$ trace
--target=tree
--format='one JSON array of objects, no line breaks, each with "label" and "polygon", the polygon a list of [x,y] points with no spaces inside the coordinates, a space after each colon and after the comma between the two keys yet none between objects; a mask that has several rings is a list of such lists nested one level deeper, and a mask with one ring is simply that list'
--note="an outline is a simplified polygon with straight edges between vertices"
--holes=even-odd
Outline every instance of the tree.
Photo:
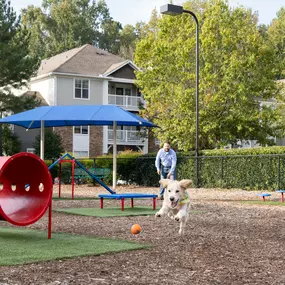
[{"label": "tree", "polygon": [[284,79],[285,77],[285,43],[284,39],[285,35],[285,9],[283,6],[277,13],[277,18],[273,19],[273,20],[268,28],[268,44],[274,47],[275,52],[277,59],[278,65],[276,69],[276,75],[277,79]]},{"label": "tree", "polygon": [[[30,38],[27,30],[19,24],[19,18],[17,18],[16,14],[10,6],[10,3],[6,4],[6,0],[0,0],[0,67],[1,65],[0,74],[0,87],[6,87],[5,92],[9,92],[9,87],[18,88],[26,84],[30,77],[34,74],[38,67],[39,62],[38,58],[30,55],[28,51],[29,42]],[[3,90],[0,91],[3,95]]]},{"label": "tree", "polygon": [[14,134],[10,126],[8,125],[4,125],[2,131],[2,136],[3,138],[2,143],[3,153],[8,156],[10,156],[20,152],[21,147],[21,143],[18,136]]},{"label": "tree", "polygon": [[26,26],[29,31],[31,36],[29,44],[29,52],[33,55],[35,55],[42,59],[49,54],[47,44],[47,28],[48,24],[47,21],[47,17],[43,11],[38,7],[34,7],[32,4],[22,11],[21,23]]},{"label": "tree", "polygon": [[284,86],[285,80],[284,82],[285,76],[285,40],[284,42],[285,34],[285,9],[283,6],[277,13],[277,17],[273,19],[267,30],[267,39],[268,45],[274,47],[275,56],[277,60],[277,65],[275,70],[276,78],[278,81],[278,94],[277,99],[279,103],[275,108],[279,111],[279,115],[277,125],[280,126],[279,131],[278,137],[285,137],[285,103],[284,105],[285,99],[285,90]]},{"label": "tree", "polygon": [[119,48],[118,45],[119,32],[121,28],[121,24],[112,20],[110,16],[109,10],[104,0],[95,1],[83,0],[44,0],[41,9],[33,6],[29,6],[22,11],[22,23],[29,27],[33,39],[30,45],[30,51],[35,52],[42,58],[53,56],[57,54],[83,45],[87,43],[92,44],[109,51],[118,53]]},{"label": "tree", "polygon": [[[39,63],[38,57],[29,54],[29,43],[30,37],[29,33],[25,27],[20,25],[19,21],[9,2],[6,3],[6,0],[0,0],[0,80],[0,114],[2,118],[3,112],[19,112],[24,110],[27,106],[31,106],[32,101],[26,101],[27,99],[17,97],[13,95],[13,88],[19,88],[26,85],[30,77],[34,74],[38,67]],[[2,128],[0,128],[0,154],[2,154]]]},{"label": "tree", "polygon": [[[193,10],[199,19],[200,27],[200,134],[199,141],[200,149],[218,147],[235,142],[239,139],[257,139],[261,144],[272,143],[267,137],[275,135],[276,129],[275,123],[277,116],[274,108],[259,105],[259,101],[266,101],[270,98],[275,98],[277,93],[274,73],[275,63],[273,50],[266,44],[257,27],[257,16],[243,7],[230,8],[226,1],[188,1],[185,5],[185,9]],[[152,28],[147,32],[147,36],[140,40],[136,47],[135,62],[141,69],[137,74],[137,83],[141,89],[148,106],[143,114],[161,127],[153,130],[157,137],[161,140],[169,140],[181,150],[193,149],[195,145],[195,43],[195,23],[190,15],[184,14],[177,17],[165,16],[152,22]]]},{"label": "tree", "polygon": [[141,37],[146,27],[145,23],[141,22],[137,23],[135,27],[131,25],[127,25],[123,28],[121,23],[113,20],[111,16],[105,0],[94,1],[86,0],[44,0],[41,8],[31,5],[22,11],[22,23],[27,26],[31,34],[30,48],[30,52],[37,55],[41,58],[49,57],[68,50],[88,43],[128,59],[132,59],[134,52],[137,39]]},{"label": "tree", "polygon": [[135,26],[129,25],[129,24],[124,26],[120,33],[120,46],[119,55],[124,58],[128,59],[133,60],[136,46],[136,43],[145,35],[147,28],[148,30],[148,25],[141,21],[142,22],[137,22]]},{"label": "tree", "polygon": [[128,24],[123,27],[120,32],[119,39],[119,55],[124,58],[127,59],[133,60],[137,42],[141,39],[145,37],[149,31],[153,31],[158,28],[157,27],[157,23],[158,17],[156,9],[152,10],[152,15],[149,23],[147,25],[145,22],[141,21],[142,22],[138,22],[133,26]]},{"label": "tree", "polygon": [[[62,145],[62,140],[60,136],[56,133],[49,129],[45,129],[45,146],[44,155],[45,159],[57,159],[61,156],[64,151],[64,149]],[[40,156],[40,136],[39,134],[36,138],[34,147],[37,155]]]},{"label": "tree", "polygon": [[91,43],[94,39],[94,32],[92,28],[92,24],[89,19],[89,8],[88,1],[63,1],[51,0],[49,1],[43,1],[43,8],[41,8],[30,6],[22,11],[22,23],[29,27],[30,32],[31,31],[33,40],[30,46],[30,50],[35,52],[42,58],[52,56],[62,52],[87,43]]},{"label": "tree", "polygon": [[101,25],[102,30],[99,36],[98,41],[98,47],[102,49],[107,50],[111,53],[116,54],[118,54],[120,49],[120,31],[122,30],[122,26],[120,22],[113,21],[112,19],[108,19],[110,20],[105,20]]}]

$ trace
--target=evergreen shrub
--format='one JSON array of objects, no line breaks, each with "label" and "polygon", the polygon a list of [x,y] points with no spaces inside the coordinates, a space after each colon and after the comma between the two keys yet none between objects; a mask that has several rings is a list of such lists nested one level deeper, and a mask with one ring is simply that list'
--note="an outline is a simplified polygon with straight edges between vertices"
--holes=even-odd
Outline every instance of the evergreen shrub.
[{"label": "evergreen shrub", "polygon": [[[269,147],[243,149],[234,149],[204,150],[199,152],[199,186],[206,188],[238,188],[251,190],[266,189],[268,190],[285,189],[285,147],[277,146]],[[159,187],[159,176],[154,166],[156,153],[150,153],[145,155],[135,152],[124,152],[117,155],[117,180],[122,180],[130,184],[135,184],[143,186]],[[177,152],[177,179],[192,179],[194,183],[194,188],[196,185],[196,174],[195,151],[184,153]],[[104,181],[107,185],[112,185],[112,179],[113,159],[112,155],[106,155],[91,159],[78,160],[86,167],[109,168],[111,171],[110,175]],[[71,166],[64,163],[62,168],[63,176],[70,182],[71,170]],[[51,171],[53,177],[57,176],[57,166]]]},{"label": "evergreen shrub", "polygon": [[[199,186],[207,188],[211,187],[252,189],[276,189],[285,187],[285,147],[278,146],[268,147],[244,149],[234,149],[204,150],[199,152]],[[159,178],[154,167],[154,163],[156,154],[149,154],[139,158],[136,165],[137,179],[138,184],[148,186],[158,186],[158,182]],[[177,180],[188,178],[193,180],[195,187],[196,181],[196,174],[195,151],[185,153],[177,153]]]}]

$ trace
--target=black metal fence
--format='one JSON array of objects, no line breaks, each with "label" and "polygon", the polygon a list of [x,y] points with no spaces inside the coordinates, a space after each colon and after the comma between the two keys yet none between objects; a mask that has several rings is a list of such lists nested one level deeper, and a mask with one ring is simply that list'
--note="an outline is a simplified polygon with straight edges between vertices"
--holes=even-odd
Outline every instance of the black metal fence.
[{"label": "black metal fence", "polygon": [[[199,187],[208,188],[238,188],[251,190],[266,189],[272,190],[281,189],[285,189],[285,154],[269,154],[267,155],[250,155],[206,156],[201,156],[198,158],[199,174]],[[155,167],[155,157],[140,156],[135,158],[117,158],[117,178],[128,183],[146,186],[158,187],[160,178]],[[196,185],[196,161],[194,156],[184,157],[178,155],[177,166],[177,179],[192,179],[195,187]],[[98,158],[80,161],[87,167],[95,167],[93,166],[113,169],[113,160],[110,158],[103,158]],[[67,169],[63,168],[63,176],[65,172],[67,178],[70,177],[70,168],[67,164]],[[112,171],[109,177],[103,181],[107,183],[112,183]],[[57,176],[55,168],[53,176]]]},{"label": "black metal fence", "polygon": [[[207,188],[214,187],[226,188],[259,189],[285,189],[285,154],[270,155],[253,155],[221,156],[201,156],[198,158],[199,168],[199,187],[203,187]],[[138,157],[136,163],[136,171],[138,176],[137,181],[138,185],[157,186],[159,178],[154,167],[154,162],[155,158],[151,157]],[[192,179],[195,185],[196,183],[196,178],[195,157],[178,157],[177,166],[177,178],[178,180],[186,178]]]}]

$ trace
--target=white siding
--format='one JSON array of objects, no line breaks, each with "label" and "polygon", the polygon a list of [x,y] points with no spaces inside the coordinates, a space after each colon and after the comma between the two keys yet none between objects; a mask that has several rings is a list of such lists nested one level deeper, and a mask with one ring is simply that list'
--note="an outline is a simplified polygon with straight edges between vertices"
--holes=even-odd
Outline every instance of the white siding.
[{"label": "white siding", "polygon": [[30,90],[33,91],[38,91],[46,101],[49,105],[56,105],[55,98],[55,82],[56,78],[52,77],[49,77],[35,82],[31,82],[31,86]]},{"label": "white siding", "polygon": [[88,155],[86,156],[89,156],[89,148],[90,128],[88,128],[88,134],[75,134],[74,131],[74,127],[73,130],[73,152],[80,152],[84,151],[88,152]]},{"label": "white siding", "polygon": [[88,100],[84,99],[74,99],[74,84],[75,78],[73,77],[58,77],[57,80],[57,105],[99,105],[103,104],[103,82],[104,81],[86,78],[83,79],[88,79],[90,80],[89,85],[89,98]]},{"label": "white siding", "polygon": [[104,93],[103,95],[104,87],[104,81],[92,80],[90,82],[90,92],[91,96],[90,100],[90,104],[101,105],[105,103],[103,103],[103,99]]},{"label": "white siding", "polygon": [[55,105],[67,105],[80,104],[80,102],[77,103],[73,102],[73,78],[63,77],[58,77],[57,80],[57,104]]},{"label": "white siding", "polygon": [[[99,78],[91,78],[72,75],[60,75],[56,75],[43,78],[31,83],[31,90],[39,92],[47,102],[50,105],[107,105],[109,101],[108,88],[109,87],[108,80]],[[73,134],[73,152],[84,153],[89,152],[90,136],[90,131],[88,135]],[[75,98],[75,79],[89,80],[89,99],[81,99]],[[110,139],[108,133],[108,127],[104,125],[103,132],[103,146],[102,153],[108,153],[108,139]],[[140,143],[140,147],[143,147],[144,154],[148,152],[148,143],[146,139],[144,144]],[[122,84],[133,83],[133,81],[127,81],[123,79]],[[137,145],[137,142],[130,142],[126,145]],[[132,85],[132,92],[136,91],[135,87]],[[115,81],[120,81],[121,79],[116,78]],[[121,85],[119,82],[118,85]]]},{"label": "white siding", "polygon": [[102,97],[102,104],[104,105],[108,105],[108,81],[106,80],[104,81],[103,82]]}]

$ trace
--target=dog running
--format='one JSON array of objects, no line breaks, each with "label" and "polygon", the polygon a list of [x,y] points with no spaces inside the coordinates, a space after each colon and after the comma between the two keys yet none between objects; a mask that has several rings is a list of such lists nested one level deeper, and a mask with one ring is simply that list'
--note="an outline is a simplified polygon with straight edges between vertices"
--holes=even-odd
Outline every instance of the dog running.
[{"label": "dog running", "polygon": [[190,207],[190,200],[186,189],[192,184],[192,180],[185,179],[180,181],[167,179],[163,179],[158,182],[165,188],[164,197],[162,208],[154,215],[157,217],[161,217],[167,215],[172,219],[180,222],[179,234],[181,237],[184,233],[186,223],[189,215]]}]

